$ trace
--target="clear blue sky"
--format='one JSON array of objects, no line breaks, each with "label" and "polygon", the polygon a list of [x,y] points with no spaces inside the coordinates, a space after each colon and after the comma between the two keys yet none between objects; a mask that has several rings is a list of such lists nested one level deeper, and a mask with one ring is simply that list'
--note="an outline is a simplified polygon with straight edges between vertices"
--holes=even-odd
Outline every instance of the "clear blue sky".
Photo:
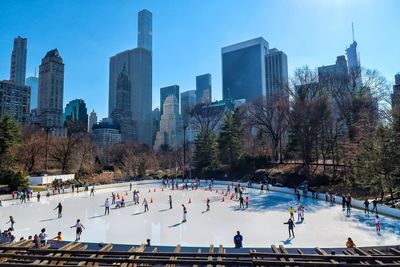
[{"label": "clear blue sky", "polygon": [[296,67],[307,65],[314,67],[332,64],[351,42],[351,22],[355,23],[355,33],[363,67],[378,69],[389,81],[393,81],[395,73],[400,72],[400,1],[392,0],[199,0],[111,0],[107,1],[97,0],[0,0],[0,79],[9,79],[10,56],[14,37],[19,35],[28,38],[27,75],[32,75],[47,51],[57,47],[65,63],[65,76],[64,105],[72,99],[81,98],[85,100],[89,110],[95,109],[99,117],[106,117],[108,108],[108,69],[109,57],[119,52],[136,47],[137,43],[137,12],[145,8],[153,12],[153,107],[159,106],[159,87],[175,84],[180,85],[181,92],[195,88],[195,76],[204,73],[212,73],[213,99],[221,99],[221,47],[260,36],[264,37],[270,45],[284,51],[288,56],[290,75]]}]

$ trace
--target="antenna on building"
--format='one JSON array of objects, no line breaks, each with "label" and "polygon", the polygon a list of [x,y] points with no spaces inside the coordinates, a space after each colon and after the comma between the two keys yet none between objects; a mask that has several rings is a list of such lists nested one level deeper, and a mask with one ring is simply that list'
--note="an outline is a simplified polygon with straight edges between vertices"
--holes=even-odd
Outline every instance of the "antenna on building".
[{"label": "antenna on building", "polygon": [[352,33],[353,43],[355,41],[354,34],[354,25],[352,21]]}]

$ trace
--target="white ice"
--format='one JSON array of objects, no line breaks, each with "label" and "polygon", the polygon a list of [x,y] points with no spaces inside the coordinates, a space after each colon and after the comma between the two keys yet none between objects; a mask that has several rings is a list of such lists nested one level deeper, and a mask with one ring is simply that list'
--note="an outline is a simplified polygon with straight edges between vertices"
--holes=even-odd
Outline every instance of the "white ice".
[{"label": "white ice", "polygon": [[[205,247],[211,244],[233,247],[233,236],[239,229],[244,238],[243,243],[244,247],[265,247],[274,244],[283,244],[290,247],[343,247],[348,237],[352,238],[357,246],[391,245],[400,244],[400,230],[399,221],[392,218],[382,217],[382,232],[379,236],[375,231],[373,217],[366,217],[362,211],[354,210],[350,217],[346,217],[340,206],[312,199],[304,199],[300,202],[305,205],[305,223],[295,225],[295,239],[288,240],[287,225],[282,224],[289,218],[288,209],[291,205],[297,210],[298,204],[292,195],[274,192],[260,194],[259,190],[253,189],[246,190],[244,197],[250,196],[250,207],[246,210],[238,210],[238,202],[232,201],[227,196],[222,203],[221,186],[218,193],[205,191],[203,186],[197,190],[160,190],[161,183],[146,185],[134,185],[133,189],[140,190],[140,205],[132,205],[132,195],[128,186],[97,190],[94,197],[89,197],[89,192],[68,193],[47,198],[42,195],[41,202],[37,202],[35,196],[30,202],[22,204],[18,201],[6,201],[0,209],[0,229],[7,229],[8,216],[12,215],[16,221],[14,233],[17,239],[38,233],[44,227],[50,238],[55,237],[58,231],[62,232],[64,240],[75,240],[75,229],[70,228],[79,218],[85,228],[80,241],[128,244],[142,244],[150,237],[152,245],[176,246],[176,245]],[[111,192],[122,194],[127,202],[126,208],[116,209],[111,205],[110,215],[104,216],[104,202],[107,197],[111,200]],[[149,205],[150,211],[143,214],[142,198],[154,201]],[[63,206],[63,217],[58,220],[55,208],[60,201]],[[185,204],[188,211],[186,223],[182,223],[182,208],[181,204]],[[211,198],[211,210],[206,212],[206,198]],[[169,193],[173,200],[173,209],[169,210],[168,197]]]}]

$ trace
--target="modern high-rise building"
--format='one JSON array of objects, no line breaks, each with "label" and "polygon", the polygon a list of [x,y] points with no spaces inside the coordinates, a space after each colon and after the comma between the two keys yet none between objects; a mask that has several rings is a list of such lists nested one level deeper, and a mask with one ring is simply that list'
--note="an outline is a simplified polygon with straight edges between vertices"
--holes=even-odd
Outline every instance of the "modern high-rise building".
[{"label": "modern high-rise building", "polygon": [[96,112],[94,110],[90,113],[88,123],[88,132],[91,133],[92,133],[92,128],[94,124],[97,124],[98,120]]},{"label": "modern high-rise building", "polygon": [[27,47],[27,39],[19,36],[18,37],[14,39],[14,44],[12,53],[11,57],[11,61],[10,80],[16,82],[16,83],[21,85],[25,85],[26,69]]},{"label": "modern high-rise building", "polygon": [[48,52],[42,60],[39,69],[39,83],[38,106],[38,120],[42,127],[49,127],[58,128],[62,127],[63,105],[64,77],[64,63],[57,49],[53,49]]},{"label": "modern high-rise building", "polygon": [[39,80],[37,76],[36,78],[36,72],[35,75],[30,77],[26,78],[26,85],[30,87],[31,89],[31,90],[30,109],[32,110],[37,108],[38,100],[38,84]]},{"label": "modern high-rise building", "polygon": [[156,136],[156,135],[160,128],[160,121],[161,117],[160,113],[160,110],[157,106],[152,112],[152,125],[153,141],[153,145],[155,140]]},{"label": "modern high-rise building", "polygon": [[392,100],[392,107],[394,108],[399,106],[400,104],[400,73],[399,73],[395,75],[395,83],[393,87]]},{"label": "modern high-rise building", "polygon": [[0,116],[7,113],[12,116],[15,120],[21,124],[29,123],[30,113],[30,87],[10,81],[0,81]]},{"label": "modern high-rise building", "polygon": [[96,144],[101,147],[105,147],[121,143],[121,135],[119,131],[119,127],[115,125],[112,123],[112,119],[107,118],[98,123],[93,125],[93,131],[92,133]]},{"label": "modern high-rise building", "polygon": [[222,76],[223,98],[224,100],[231,99],[244,99],[248,102],[266,94],[266,77],[265,56],[268,54],[269,46],[268,42],[261,37],[250,40],[222,48]]},{"label": "modern high-rise building", "polygon": [[151,22],[152,16],[148,10],[139,11],[138,30],[138,43],[139,47],[134,49],[124,51],[115,55],[110,58],[109,89],[109,117],[112,117],[113,110],[117,109],[117,91],[118,77],[125,67],[126,74],[131,87],[130,105],[132,114],[132,119],[135,123],[136,141],[150,145],[152,144],[152,51],[151,53],[152,26]]},{"label": "modern high-rise building", "polygon": [[132,141],[136,141],[136,129],[135,122],[132,118],[131,99],[131,84],[128,77],[125,66],[122,71],[119,75],[117,82],[117,88],[116,92],[117,94],[116,103],[116,107],[112,113],[112,118],[114,122],[120,129],[121,137],[123,142]]},{"label": "modern high-rise building", "polygon": [[269,50],[269,52],[265,58],[266,64],[265,62],[266,74],[266,95],[275,94],[287,94],[286,90],[288,85],[288,70],[287,57],[285,53],[275,48]]},{"label": "modern high-rise building", "polygon": [[152,51],[152,13],[145,9],[138,13],[138,34],[137,47],[139,48],[143,48],[149,51]]},{"label": "modern high-rise building", "polygon": [[173,85],[169,86],[160,88],[160,113],[162,116],[163,112],[163,108],[164,102],[168,96],[173,95],[175,96],[178,101],[178,107],[179,105],[179,86],[177,85]]},{"label": "modern high-rise building", "polygon": [[160,129],[157,133],[155,142],[154,147],[155,150],[158,150],[164,146],[166,146],[169,148],[175,148],[179,146],[182,142],[183,138],[183,127],[181,115],[179,113],[179,106],[177,98],[173,95],[169,95],[164,102],[164,106],[163,108],[164,112],[161,116],[160,125]]},{"label": "modern high-rise building", "polygon": [[85,132],[87,131],[88,119],[86,104],[83,99],[76,99],[71,101],[66,105],[64,115],[63,125],[71,130],[75,131],[76,132]]},{"label": "modern high-rise building", "polygon": [[348,69],[350,76],[351,80],[354,81],[354,86],[355,84],[356,88],[360,89],[362,85],[362,79],[361,70],[360,57],[358,52],[357,51],[357,43],[354,38],[354,28],[352,24],[352,31],[353,41],[350,45],[346,50],[347,59],[348,65]]},{"label": "modern high-rise building", "polygon": [[210,103],[212,98],[212,91],[211,78],[211,74],[204,74],[202,75],[196,76],[196,99],[197,103]]},{"label": "modern high-rise building", "polygon": [[183,121],[184,126],[188,126],[188,124],[190,117],[190,111],[193,106],[196,105],[196,91],[194,90],[188,90],[190,91],[182,92],[181,95],[181,113]]}]

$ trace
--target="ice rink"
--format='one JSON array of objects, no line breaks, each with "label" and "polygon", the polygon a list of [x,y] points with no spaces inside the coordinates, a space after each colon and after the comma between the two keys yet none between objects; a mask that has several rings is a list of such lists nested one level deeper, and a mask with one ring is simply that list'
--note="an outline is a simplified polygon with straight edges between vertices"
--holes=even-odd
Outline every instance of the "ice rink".
[{"label": "ice rink", "polygon": [[[208,246],[212,244],[233,247],[233,236],[239,229],[243,237],[243,247],[264,247],[273,244],[282,244],[295,247],[343,247],[348,237],[352,238],[357,246],[389,245],[400,244],[400,229],[399,220],[382,216],[382,231],[380,235],[376,233],[372,216],[366,217],[363,211],[353,209],[351,217],[346,217],[340,205],[332,205],[324,201],[306,198],[300,201],[305,207],[305,222],[295,224],[295,238],[289,241],[287,225],[282,224],[289,219],[288,209],[291,205],[297,210],[299,204],[293,195],[275,192],[263,193],[256,189],[247,189],[243,197],[250,196],[250,204],[248,209],[239,209],[239,203],[226,197],[222,200],[222,187],[226,192],[226,186],[215,186],[213,192],[205,191],[203,186],[197,190],[176,190],[166,189],[161,192],[161,183],[143,185],[134,185],[133,189],[140,190],[140,205],[132,205],[132,192],[129,192],[129,186],[97,190],[94,197],[90,197],[88,192],[68,193],[47,198],[42,195],[41,202],[37,202],[35,197],[29,202],[22,204],[18,201],[4,201],[0,211],[0,226],[2,230],[9,228],[8,219],[11,214],[16,221],[14,234],[17,239],[39,233],[41,228],[45,228],[50,238],[56,237],[58,231],[62,232],[64,240],[75,240],[75,229],[70,228],[79,218],[85,228],[80,241],[95,242],[109,242],[125,244],[142,244],[150,237],[152,245],[174,246],[178,244],[185,246]],[[113,204],[110,209],[110,215],[104,216],[104,202],[107,197],[111,200],[111,192],[122,194],[128,205],[124,208],[116,209]],[[58,220],[55,208],[60,201],[63,206],[63,217]],[[143,198],[154,202],[148,205],[151,211],[144,213],[142,204]],[[181,223],[183,213],[181,204],[185,204],[188,212],[186,223]],[[206,212],[206,198],[211,199],[211,210]],[[174,209],[169,209],[168,195],[172,196]],[[218,193],[214,192],[218,187]]]}]

